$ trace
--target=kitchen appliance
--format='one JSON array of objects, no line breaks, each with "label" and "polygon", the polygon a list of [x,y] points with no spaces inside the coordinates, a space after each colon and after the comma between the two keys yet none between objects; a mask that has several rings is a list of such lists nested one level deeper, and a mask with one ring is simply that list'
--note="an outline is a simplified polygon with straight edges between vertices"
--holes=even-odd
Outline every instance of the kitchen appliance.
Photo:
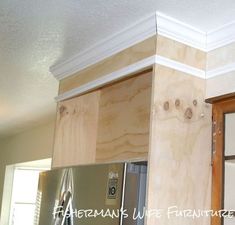
[{"label": "kitchen appliance", "polygon": [[40,225],[144,225],[144,214],[146,183],[146,175],[147,167],[145,162],[139,163],[120,163],[93,165],[87,165],[53,170],[40,173],[37,199],[37,203],[35,219],[35,224]]}]

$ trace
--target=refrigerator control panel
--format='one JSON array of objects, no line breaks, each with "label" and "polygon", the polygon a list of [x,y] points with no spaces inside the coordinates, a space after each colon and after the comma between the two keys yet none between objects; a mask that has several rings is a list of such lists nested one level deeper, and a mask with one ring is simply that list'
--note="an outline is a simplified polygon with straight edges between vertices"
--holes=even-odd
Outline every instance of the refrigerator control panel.
[{"label": "refrigerator control panel", "polygon": [[120,176],[118,169],[112,166],[109,170],[107,175],[107,179],[106,196],[106,205],[116,205],[119,199],[120,190],[119,189],[119,178],[120,180],[119,174]]},{"label": "refrigerator control panel", "polygon": [[117,188],[118,180],[117,178],[109,178],[108,183],[108,189],[107,198],[110,199],[116,199],[117,192]]}]

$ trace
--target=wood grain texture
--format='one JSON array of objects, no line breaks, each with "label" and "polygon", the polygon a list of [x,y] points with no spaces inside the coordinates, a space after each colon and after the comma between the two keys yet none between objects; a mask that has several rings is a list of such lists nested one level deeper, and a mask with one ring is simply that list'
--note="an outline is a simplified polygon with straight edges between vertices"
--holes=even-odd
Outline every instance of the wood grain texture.
[{"label": "wood grain texture", "polygon": [[[235,112],[235,99],[234,97],[229,99],[221,100],[213,105],[213,122],[214,126],[213,141],[214,147],[213,162],[212,179],[213,177],[212,188],[212,206],[211,208],[215,211],[217,211],[223,209],[224,193],[224,134],[225,136],[224,131],[225,126],[224,115],[226,113],[231,113]],[[222,221],[220,217],[213,217],[211,223],[212,221],[211,225],[222,225]]]},{"label": "wood grain texture", "polygon": [[100,91],[96,91],[91,93],[58,103],[58,109],[55,134],[54,147],[53,161],[52,163],[53,167],[59,167],[75,165],[84,164],[94,163],[95,161],[96,144],[99,103]]},{"label": "wood grain texture", "polygon": [[176,41],[160,35],[158,35],[157,38],[157,55],[159,55],[185,64],[202,70],[205,70],[206,66],[206,52],[204,52]]},{"label": "wood grain texture", "polygon": [[202,217],[194,219],[181,216],[178,217],[173,215],[168,218],[167,214],[169,207],[176,206],[178,210],[190,209],[201,210],[210,209],[211,201],[211,105],[204,103],[205,91],[205,80],[162,66],[156,64],[154,74],[151,116],[150,144],[149,161],[149,173],[147,191],[147,205],[148,209],[163,209],[162,215],[159,219],[153,216],[147,218],[147,225],[163,224],[166,225],[210,225],[210,218],[206,217]]},{"label": "wood grain texture", "polygon": [[60,81],[59,95],[67,91],[80,86],[98,78],[123,68],[127,66],[137,62],[151,56],[155,54],[155,46],[156,38],[155,36],[141,42],[114,55],[108,58],[103,60],[98,63],[87,68],[71,76]]},{"label": "wood grain texture", "polygon": [[149,139],[150,108],[151,94],[152,72],[151,71],[115,84],[102,89],[101,91],[100,100],[98,131],[97,143],[96,162],[102,162],[118,161],[129,160],[146,160],[148,155]]}]

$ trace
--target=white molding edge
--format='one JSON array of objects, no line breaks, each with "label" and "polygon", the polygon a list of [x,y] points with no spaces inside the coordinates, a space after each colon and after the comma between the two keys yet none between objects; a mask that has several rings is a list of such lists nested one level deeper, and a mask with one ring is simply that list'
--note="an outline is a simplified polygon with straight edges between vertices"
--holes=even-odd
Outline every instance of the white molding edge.
[{"label": "white molding edge", "polygon": [[193,47],[201,50],[204,51],[206,50],[206,32],[201,31],[187,24],[173,18],[157,12],[156,14],[157,28],[157,33],[161,35]]},{"label": "white molding edge", "polygon": [[163,66],[179,71],[186,73],[186,74],[198,77],[202,79],[209,79],[217,76],[224,75],[230,72],[235,71],[235,63],[223,66],[213,70],[205,71],[188,65],[168,58],[157,55],[152,56],[147,58],[139,61],[135,63],[106,75],[102,76],[102,77],[87,83],[81,86],[68,91],[55,97],[55,99],[57,102],[65,100],[73,97],[93,90],[101,87],[107,84],[118,80],[131,75],[135,73],[143,70],[149,67],[154,65],[154,64]]},{"label": "white molding edge", "polygon": [[136,63],[130,65],[122,69],[118,70],[114,72],[101,77],[97,79],[80,86],[80,87],[75,88],[57,96],[55,99],[57,101],[61,101],[72,97],[95,89],[105,85],[109,83],[125,77],[138,71],[140,71],[151,66],[155,63],[155,56],[152,56],[147,58]]},{"label": "white molding edge", "polygon": [[208,52],[218,48],[222,47],[231,43],[235,42],[235,21],[232,22],[219,27],[213,30],[206,32],[204,32],[194,27],[173,18],[165,15],[161,13],[157,12],[156,14],[157,28],[157,33],[161,35],[177,41],[203,51]]},{"label": "white molding edge", "polygon": [[[235,21],[208,32],[203,32],[187,24],[170,17],[158,12],[153,14],[140,20],[123,30],[97,43],[84,51],[83,51],[71,58],[59,64],[53,66],[49,69],[57,79],[61,80],[109,57],[123,50],[157,34],[164,36],[197,49],[207,52],[226,45],[235,42]],[[158,59],[162,64],[167,63],[167,65],[175,65],[178,70],[184,68],[185,72],[197,76],[202,77],[204,76],[203,72],[192,67],[188,67],[175,61],[165,61],[168,59],[158,57]],[[207,71],[205,76],[209,78],[221,74],[225,71],[229,71],[234,70],[233,65],[229,65],[212,71]]]},{"label": "white molding edge", "polygon": [[205,71],[188,65],[183,63],[181,63],[177,61],[157,55],[155,57],[155,63],[161,65],[177,70],[188,74],[191,75],[201,78],[205,79],[206,77]]},{"label": "white molding edge", "polygon": [[161,56],[155,55],[152,56],[147,58],[130,65],[126,67],[106,75],[102,76],[102,77],[92,81],[59,95],[54,99],[57,101],[62,101],[75,96],[81,94],[88,92],[103,86],[109,83],[120,79],[147,68],[156,64],[168,67],[188,74],[191,75],[205,79],[205,71],[192,67],[187,65]]},{"label": "white molding edge", "polygon": [[209,79],[217,76],[224,75],[231,72],[235,71],[235,63],[232,63],[230,64],[216,68],[217,69],[208,70],[206,73],[206,79]]},{"label": "white molding edge", "polygon": [[235,21],[232,22],[227,24],[226,24],[214,30],[208,32],[207,35],[207,43],[206,50],[209,51],[219,48],[232,43],[233,42],[235,42]]},{"label": "white molding edge", "polygon": [[59,64],[50,67],[51,73],[59,80],[63,79],[90,66],[121,51],[129,47],[155,35],[156,35],[156,14],[151,14],[151,15],[140,20],[130,26],[119,32],[97,43],[84,51],[83,51],[71,58]]}]

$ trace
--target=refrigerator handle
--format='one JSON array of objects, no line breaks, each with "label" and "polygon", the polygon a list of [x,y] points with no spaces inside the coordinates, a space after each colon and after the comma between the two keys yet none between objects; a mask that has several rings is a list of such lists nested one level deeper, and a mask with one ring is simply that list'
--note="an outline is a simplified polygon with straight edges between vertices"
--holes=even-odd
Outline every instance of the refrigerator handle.
[{"label": "refrigerator handle", "polygon": [[72,198],[71,192],[69,191],[65,191],[67,192],[64,192],[62,196],[60,201],[59,206],[63,207],[62,210],[62,214],[58,214],[57,219],[56,217],[55,225],[63,225],[67,216],[71,216],[72,215],[67,215]]}]

